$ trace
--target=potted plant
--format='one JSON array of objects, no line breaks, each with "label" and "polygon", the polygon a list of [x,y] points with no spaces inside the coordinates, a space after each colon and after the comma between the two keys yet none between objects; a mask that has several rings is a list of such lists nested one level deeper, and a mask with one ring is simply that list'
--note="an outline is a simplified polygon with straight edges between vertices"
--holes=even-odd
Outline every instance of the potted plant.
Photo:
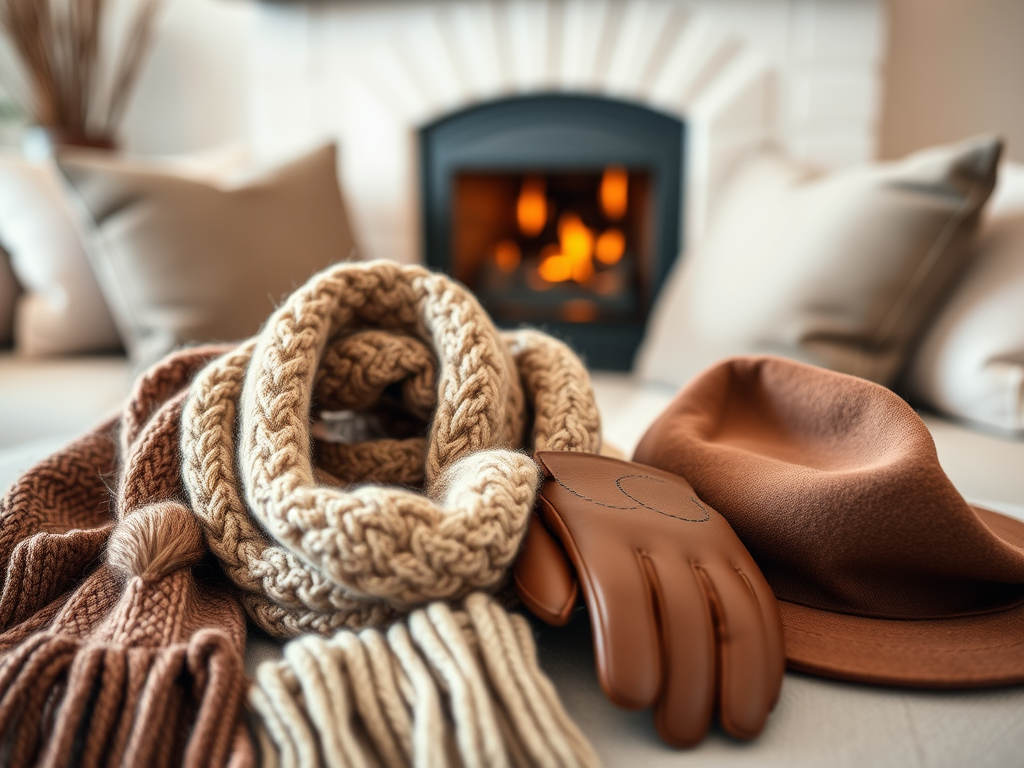
[{"label": "potted plant", "polygon": [[[152,38],[154,25],[162,0],[134,0],[126,13],[106,0],[0,0],[0,26],[10,55],[0,68],[5,90],[32,122],[23,139],[27,155],[47,154],[57,144],[106,148],[115,147],[115,134]],[[111,19],[115,10],[122,23],[121,46],[108,45],[107,38],[114,26]]]}]

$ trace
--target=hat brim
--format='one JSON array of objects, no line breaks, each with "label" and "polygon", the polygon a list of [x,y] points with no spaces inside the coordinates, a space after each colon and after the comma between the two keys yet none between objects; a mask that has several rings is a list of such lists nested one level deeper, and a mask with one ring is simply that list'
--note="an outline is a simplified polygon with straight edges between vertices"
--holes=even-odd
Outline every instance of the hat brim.
[{"label": "hat brim", "polygon": [[[897,620],[869,618],[837,613],[778,600],[785,636],[787,664],[793,669],[823,676],[866,683],[925,688],[969,688],[1024,684],[1024,599],[1020,604],[995,612],[947,619]],[[991,511],[975,507],[979,517],[1002,537],[1024,547],[1024,523]]]}]

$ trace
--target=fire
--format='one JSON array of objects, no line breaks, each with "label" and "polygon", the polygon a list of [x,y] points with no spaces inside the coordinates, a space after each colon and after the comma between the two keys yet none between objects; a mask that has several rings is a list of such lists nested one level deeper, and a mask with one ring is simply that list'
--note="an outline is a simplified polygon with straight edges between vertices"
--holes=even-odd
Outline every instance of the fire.
[{"label": "fire", "polygon": [[521,261],[521,250],[519,246],[515,241],[509,240],[503,240],[496,244],[494,251],[494,261],[499,270],[506,274],[511,274],[518,268]]},{"label": "fire", "polygon": [[628,202],[628,175],[626,169],[620,166],[608,166],[604,171],[600,185],[599,196],[602,209],[605,215],[614,222],[623,218],[626,214]]},{"label": "fire", "polygon": [[[558,241],[541,249],[539,264],[535,275],[548,284],[572,281],[581,284],[590,283],[596,274],[595,260],[604,266],[616,265],[625,255],[626,241],[623,230],[618,226],[609,228],[600,233],[588,227],[577,213],[568,211],[558,217],[556,230]],[[546,196],[546,181],[543,176],[534,175],[523,178],[516,206],[516,217],[520,232],[526,237],[536,237],[543,232],[552,213],[551,206]],[[607,166],[602,175],[598,192],[600,206],[606,218],[615,221],[623,219],[627,211],[629,184],[626,168],[619,166]],[[494,262],[501,271],[511,273],[519,267],[522,257],[519,245],[512,240],[503,240],[494,247]]]},{"label": "fire", "polygon": [[569,260],[571,265],[572,277],[577,283],[584,283],[592,277],[594,270],[592,259],[594,244],[594,236],[590,229],[585,226],[577,214],[573,213],[566,213],[559,218],[558,229],[561,251]]},{"label": "fire", "polygon": [[528,237],[536,237],[544,228],[547,222],[548,214],[548,206],[545,191],[545,179],[540,176],[527,176],[523,182],[517,202],[517,221],[521,232]]},{"label": "fire", "polygon": [[594,234],[582,221],[576,213],[568,212],[559,217],[558,228],[559,244],[545,255],[543,251],[539,272],[542,278],[551,282],[563,282],[571,279],[579,283],[586,283],[594,274],[593,256],[594,248]]},{"label": "fire", "polygon": [[562,254],[556,253],[544,259],[540,264],[538,268],[539,275],[546,281],[551,283],[564,282],[569,280],[573,277],[572,264],[570,260]]},{"label": "fire", "polygon": [[625,253],[625,234],[619,229],[615,228],[611,228],[602,233],[597,240],[595,251],[595,256],[598,261],[606,265],[613,265],[619,262]]}]

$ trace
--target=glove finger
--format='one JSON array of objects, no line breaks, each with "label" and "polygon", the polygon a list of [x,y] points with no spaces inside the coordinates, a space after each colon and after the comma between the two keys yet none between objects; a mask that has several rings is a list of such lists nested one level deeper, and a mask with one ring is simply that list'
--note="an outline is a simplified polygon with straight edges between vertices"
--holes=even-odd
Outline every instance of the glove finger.
[{"label": "glove finger", "polygon": [[547,623],[556,626],[563,626],[568,623],[578,596],[578,584],[562,546],[547,530],[537,514],[533,512],[523,546],[513,566],[513,577],[518,595],[531,612]]},{"label": "glove finger", "polygon": [[706,577],[713,592],[712,601],[719,658],[719,720],[724,730],[735,737],[749,739],[758,735],[763,729],[772,706],[777,696],[777,660],[770,656],[770,646],[782,648],[769,641],[769,634],[759,602],[744,576],[729,562],[707,562],[698,566]]},{"label": "glove finger", "polygon": [[714,636],[711,609],[698,573],[683,559],[662,558],[654,564],[647,560],[647,572],[657,599],[661,643],[666,669],[665,681],[655,711],[655,724],[662,739],[673,746],[690,747],[700,742],[708,731],[713,711],[716,678]]},{"label": "glove finger", "polygon": [[599,681],[606,695],[614,704],[629,709],[641,709],[653,704],[659,692],[662,670],[650,592],[635,551],[621,542],[616,546],[606,546],[593,528],[580,528],[580,541],[573,537],[565,523],[543,495],[540,500],[545,518],[555,534],[561,541],[575,568],[590,613]]},{"label": "glove finger", "polygon": [[629,709],[641,709],[651,706],[658,696],[663,672],[655,617],[649,590],[635,552],[627,547],[603,554],[598,561],[599,573],[588,573],[594,579],[581,578],[591,618],[600,683],[608,698],[617,705]]}]

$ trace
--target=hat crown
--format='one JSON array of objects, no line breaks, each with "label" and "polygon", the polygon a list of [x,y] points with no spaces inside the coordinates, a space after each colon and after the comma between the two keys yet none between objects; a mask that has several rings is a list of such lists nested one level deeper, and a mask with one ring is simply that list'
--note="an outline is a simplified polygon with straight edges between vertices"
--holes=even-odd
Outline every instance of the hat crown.
[{"label": "hat crown", "polygon": [[702,374],[683,390],[643,438],[634,458],[681,474],[730,521],[780,599],[816,608],[862,616],[898,619],[944,618],[994,611],[1024,601],[1024,527],[999,526],[1000,517],[975,510],[965,501],[942,470],[930,434],[914,410],[890,390],[862,379],[771,356],[728,360]]}]

